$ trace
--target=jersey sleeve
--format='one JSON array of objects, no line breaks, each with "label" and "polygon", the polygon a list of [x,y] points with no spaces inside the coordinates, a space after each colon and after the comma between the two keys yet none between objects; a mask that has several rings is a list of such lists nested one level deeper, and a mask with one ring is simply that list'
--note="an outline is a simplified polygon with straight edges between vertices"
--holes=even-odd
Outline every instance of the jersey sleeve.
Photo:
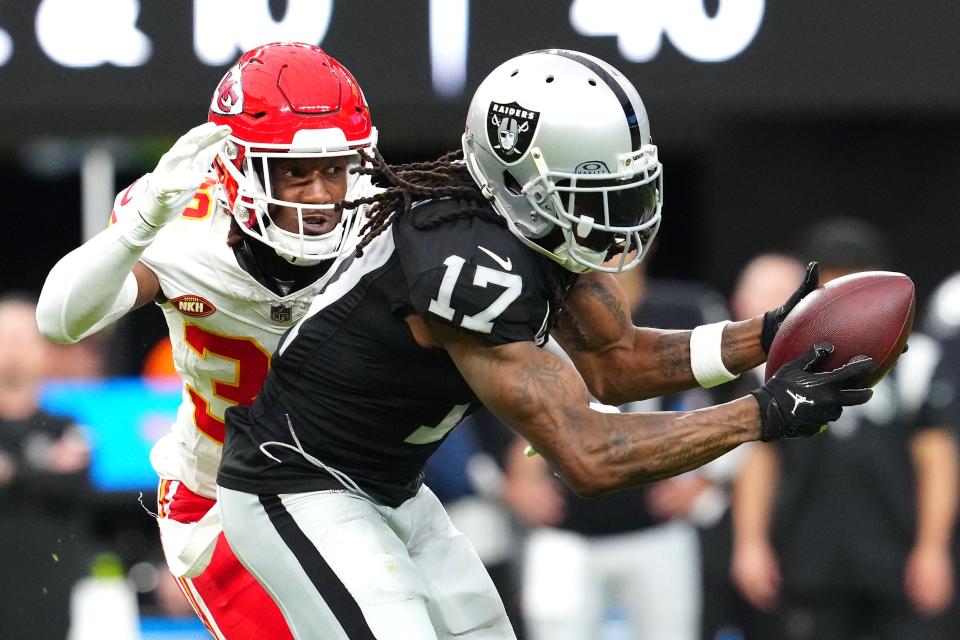
[{"label": "jersey sleeve", "polygon": [[109,218],[109,225],[115,224],[121,220],[132,219],[139,215],[135,203],[136,196],[146,187],[146,181],[141,177],[119,193],[115,198],[114,205]]},{"label": "jersey sleeve", "polygon": [[[519,241],[505,228],[478,216],[449,221],[427,230],[416,229],[406,215],[396,222],[394,235],[407,286],[410,306],[421,315],[478,335],[491,345],[522,341],[542,342],[546,337],[549,296],[544,283],[542,257]],[[456,206],[449,201],[425,204],[420,207],[445,207]],[[430,215],[431,211],[419,211],[413,210],[419,216]]]}]

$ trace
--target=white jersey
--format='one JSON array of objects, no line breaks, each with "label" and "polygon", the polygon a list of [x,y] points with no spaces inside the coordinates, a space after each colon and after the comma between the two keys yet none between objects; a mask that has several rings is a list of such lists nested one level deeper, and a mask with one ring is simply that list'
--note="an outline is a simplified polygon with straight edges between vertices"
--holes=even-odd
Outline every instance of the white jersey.
[{"label": "white jersey", "polygon": [[[172,346],[175,367],[183,382],[182,400],[171,433],[155,444],[150,460],[159,477],[182,481],[192,492],[215,500],[216,478],[224,435],[224,412],[229,406],[251,404],[269,370],[271,356],[284,332],[305,315],[324,278],[287,296],[280,296],[266,288],[240,267],[233,251],[226,243],[232,217],[216,199],[216,185],[211,179],[200,188],[192,205],[177,219],[164,226],[140,258],[157,276],[165,302],[159,305],[165,314]],[[139,215],[132,203],[137,189],[143,187],[142,179],[117,197],[112,220]]]}]

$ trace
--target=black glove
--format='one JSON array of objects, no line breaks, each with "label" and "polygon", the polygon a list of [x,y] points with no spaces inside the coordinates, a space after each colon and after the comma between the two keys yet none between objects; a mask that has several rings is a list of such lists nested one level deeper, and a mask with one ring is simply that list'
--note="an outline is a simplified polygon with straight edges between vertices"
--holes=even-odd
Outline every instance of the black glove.
[{"label": "black glove", "polygon": [[872,389],[857,386],[874,367],[873,359],[865,356],[858,356],[846,364],[832,371],[820,373],[811,371],[814,365],[832,353],[834,349],[832,344],[826,342],[815,345],[809,352],[785,364],[761,387],[751,392],[760,404],[761,427],[761,440],[768,441],[777,439],[806,437],[817,434],[825,428],[826,423],[838,419],[844,406],[858,405],[866,402],[872,397]]},{"label": "black glove", "polygon": [[789,313],[799,302],[803,298],[819,286],[819,272],[818,263],[814,261],[807,264],[803,280],[798,288],[782,306],[764,314],[761,336],[761,347],[765,353],[769,353],[769,349],[778,330]]}]

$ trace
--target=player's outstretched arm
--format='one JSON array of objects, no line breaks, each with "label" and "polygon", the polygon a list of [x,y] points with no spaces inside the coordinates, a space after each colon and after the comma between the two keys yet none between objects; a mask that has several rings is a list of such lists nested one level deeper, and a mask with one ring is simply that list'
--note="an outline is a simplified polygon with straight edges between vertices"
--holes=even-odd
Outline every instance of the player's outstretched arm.
[{"label": "player's outstretched arm", "polygon": [[675,392],[699,386],[712,386],[759,365],[766,360],[766,354],[774,335],[788,313],[808,293],[817,287],[818,277],[816,263],[810,263],[803,281],[790,299],[778,309],[745,321],[701,327],[695,331],[673,331],[636,327],[632,323],[628,301],[614,278],[608,274],[596,272],[581,276],[568,297],[566,310],[553,334],[573,360],[594,396],[606,403],[614,405]]},{"label": "player's outstretched arm", "polygon": [[135,308],[144,304],[158,295],[160,287],[156,276],[138,260],[163,225],[180,215],[193,199],[197,189],[205,178],[216,153],[229,133],[229,128],[206,123],[195,128],[180,138],[160,160],[154,172],[144,177],[119,197],[117,207],[126,206],[133,209],[118,217],[117,222],[61,259],[48,274],[38,302],[37,319],[39,329],[50,340],[62,343],[75,342],[104,328]]},{"label": "player's outstretched arm", "polygon": [[[725,404],[689,412],[666,412],[619,414],[600,413],[590,408],[588,390],[575,368],[561,358],[524,341],[493,347],[484,346],[479,338],[432,322],[429,329],[437,343],[446,349],[481,402],[543,454],[572,489],[582,495],[593,495],[665,478],[701,466],[742,443],[753,440],[808,436],[818,432],[823,424],[838,417],[844,405],[865,403],[871,390],[848,389],[873,363],[868,359],[853,362],[829,373],[814,373],[810,369],[829,352],[821,347],[784,366],[780,373],[754,394]],[[787,405],[785,399],[802,398],[798,406]]]},{"label": "player's outstretched arm", "polygon": [[513,343],[492,348],[483,346],[470,336],[454,336],[455,331],[445,330],[441,340],[465,378],[486,406],[533,445],[573,490],[582,495],[593,495],[661,479],[699,466],[740,444],[760,437],[760,423],[757,403],[750,398],[743,398],[725,405],[687,413],[670,412],[627,414],[602,413],[589,408],[589,395],[581,377],[567,361],[528,342]]},{"label": "player's outstretched arm", "polygon": [[[553,335],[573,360],[595,397],[608,404],[615,405],[693,388],[699,385],[691,364],[691,331],[675,331],[637,327],[632,324],[629,304],[618,282],[609,274],[594,272],[580,277],[567,299],[567,306]],[[733,374],[748,370],[763,362],[767,356],[760,346],[761,317],[727,324],[722,331],[721,350],[724,364]]]}]

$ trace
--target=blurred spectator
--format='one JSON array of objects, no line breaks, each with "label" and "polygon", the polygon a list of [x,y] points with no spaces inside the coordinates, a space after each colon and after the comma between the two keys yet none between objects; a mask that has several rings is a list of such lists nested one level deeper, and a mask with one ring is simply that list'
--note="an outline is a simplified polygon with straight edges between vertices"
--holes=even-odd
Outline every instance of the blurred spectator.
[{"label": "blurred spectator", "polygon": [[[648,639],[693,640],[699,637],[701,590],[699,546],[696,531],[688,519],[710,481],[700,470],[661,482],[652,488],[640,488],[589,499],[580,499],[553,477],[542,458],[526,458],[518,442],[507,462],[505,498],[518,515],[533,527],[528,540],[524,565],[522,602],[530,640],[593,640],[603,637],[604,618],[613,610],[625,617],[633,637]],[[642,268],[619,275],[632,310],[635,325],[681,329],[724,320],[728,313],[721,295],[702,285],[688,282],[647,279]],[[625,411],[691,410],[714,403],[709,391],[699,389],[625,406]]]},{"label": "blurred spectator", "polygon": [[108,337],[104,334],[92,336],[74,344],[57,344],[46,341],[46,363],[43,373],[44,379],[80,379],[91,380],[104,378],[106,373],[105,369],[106,365],[104,356],[105,348]]},{"label": "blurred spectator", "polygon": [[950,276],[937,286],[932,295],[923,320],[923,329],[934,338],[943,339],[960,333],[960,271]]},{"label": "blurred spectator", "polygon": [[[744,637],[752,619],[752,610],[733,585],[730,575],[730,560],[732,549],[732,527],[729,509],[729,499],[732,482],[752,444],[742,446],[704,467],[701,475],[713,482],[699,499],[702,506],[699,510],[713,513],[714,522],[698,522],[701,546],[703,582],[702,640],[731,640]],[[804,275],[804,265],[793,257],[781,254],[762,254],[749,261],[740,272],[730,298],[730,308],[734,321],[753,317],[779,305],[791,295]],[[761,384],[763,366],[746,373],[736,380],[717,388],[721,401],[728,401],[744,395]]]},{"label": "blurred spectator", "polygon": [[70,593],[75,582],[87,573],[91,557],[90,526],[86,516],[90,494],[87,474],[90,458],[88,445],[81,429],[69,419],[51,415],[38,408],[38,397],[45,366],[46,345],[36,327],[34,303],[29,299],[9,296],[0,300],[0,546],[4,551],[3,583],[0,613],[4,639],[65,638],[68,630]]},{"label": "blurred spectator", "polygon": [[[854,640],[865,637],[902,640],[945,638],[942,613],[954,596],[950,547],[957,502],[957,455],[951,436],[938,424],[927,422],[923,407],[938,348],[930,339],[916,333],[910,337],[910,348],[891,373],[877,385],[871,403],[851,408],[820,437],[789,442],[753,445],[736,481],[734,505],[735,538],[732,571],[735,582],[753,606],[770,613],[767,631],[757,638],[836,640]],[[835,219],[814,230],[803,254],[821,262],[821,283],[855,271],[881,268],[887,264],[886,243],[877,230],[859,220]]]},{"label": "blurred spectator", "polygon": [[[944,338],[941,344],[941,357],[930,384],[927,400],[924,406],[923,422],[926,424],[941,425],[949,429],[955,439],[960,429],[960,332],[956,332]],[[954,604],[950,613],[950,628],[944,637],[955,638],[960,637],[960,608]],[[954,567],[956,567],[960,553],[960,540],[954,538]]]}]

